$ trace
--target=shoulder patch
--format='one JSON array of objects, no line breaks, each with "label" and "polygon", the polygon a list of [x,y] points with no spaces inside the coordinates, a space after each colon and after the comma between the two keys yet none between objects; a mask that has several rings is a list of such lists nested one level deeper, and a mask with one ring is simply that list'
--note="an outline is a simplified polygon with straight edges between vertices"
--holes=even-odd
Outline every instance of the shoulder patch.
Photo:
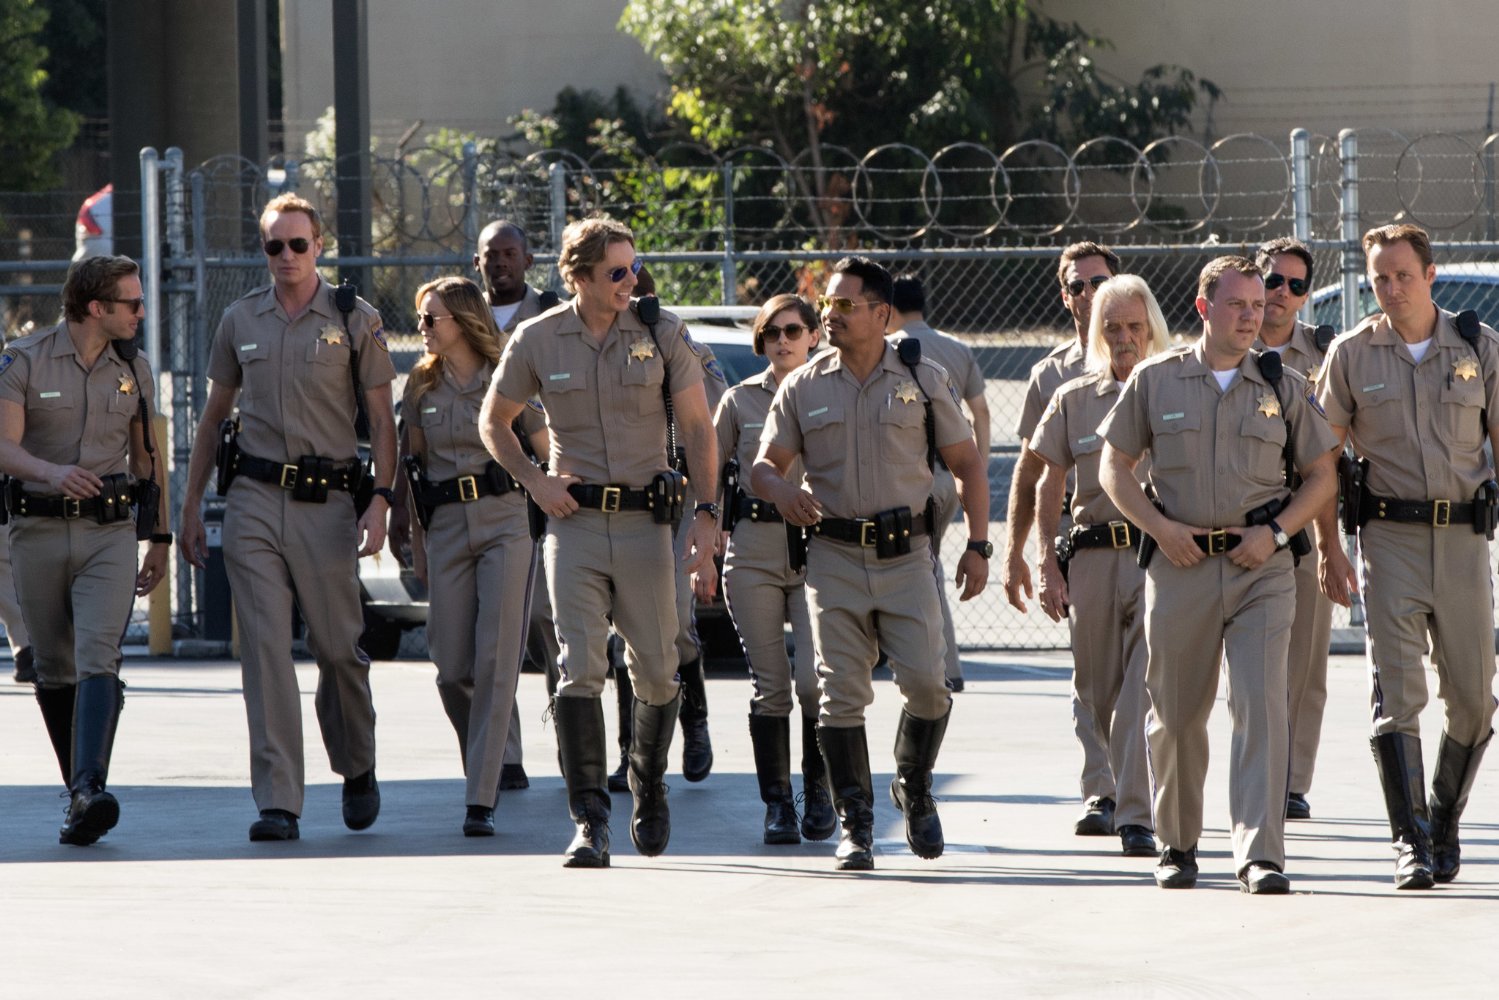
[{"label": "shoulder patch", "polygon": [[716,359],[712,358],[708,358],[703,360],[703,367],[708,374],[719,381],[727,385],[727,379],[722,367]]},{"label": "shoulder patch", "polygon": [[16,356],[11,350],[6,350],[0,354],[0,374],[2,374],[14,363]]},{"label": "shoulder patch", "polygon": [[370,331],[371,337],[380,348],[388,353],[389,351],[389,346],[383,330],[383,323],[377,325]]},{"label": "shoulder patch", "polygon": [[527,399],[526,404],[528,406],[536,412],[544,415],[545,413],[544,407],[539,399],[535,397],[531,397]]},{"label": "shoulder patch", "polygon": [[691,336],[685,324],[681,328],[681,337],[695,356],[701,357],[703,354],[703,347],[695,342]]},{"label": "shoulder patch", "polygon": [[1315,391],[1315,386],[1309,382],[1305,395],[1306,402],[1317,412],[1323,417],[1326,418],[1326,412],[1323,406],[1317,398]]}]

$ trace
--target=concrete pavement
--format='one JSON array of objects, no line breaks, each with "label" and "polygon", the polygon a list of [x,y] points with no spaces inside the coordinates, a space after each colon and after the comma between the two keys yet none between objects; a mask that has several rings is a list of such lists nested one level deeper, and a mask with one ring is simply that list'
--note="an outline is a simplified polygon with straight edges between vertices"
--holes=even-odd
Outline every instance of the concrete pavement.
[{"label": "concrete pavement", "polygon": [[[1121,858],[1116,838],[1075,838],[1079,753],[1070,733],[1067,658],[1059,655],[967,655],[968,690],[958,697],[936,784],[949,850],[934,863],[910,855],[887,795],[898,695],[882,684],[869,720],[879,845],[873,874],[834,873],[831,842],[766,848],[746,728],[748,681],[719,673],[708,681],[716,765],[704,784],[682,781],[678,739],[668,777],[674,829],[668,854],[651,860],[636,855],[628,839],[628,796],[615,796],[611,871],[564,871],[559,860],[571,832],[539,675],[525,674],[521,691],[530,789],[501,796],[495,839],[465,839],[457,745],[438,704],[431,664],[403,661],[374,666],[383,811],[372,830],[355,835],[341,827],[338,780],[328,769],[311,708],[316,671],[302,664],[309,790],[299,843],[250,845],[247,743],[236,663],[132,660],[111,783],[123,806],[120,826],[91,849],[58,846],[62,787],[28,686],[0,682],[0,926],[11,942],[0,972],[0,996],[9,1000],[83,992],[116,997],[415,997],[481,990],[503,996],[938,996],[1289,996],[1492,995],[1490,964],[1499,919],[1499,760],[1480,773],[1463,826],[1464,864],[1457,883],[1420,895],[1394,892],[1388,827],[1367,740],[1366,680],[1361,659],[1335,657],[1322,755],[1310,797],[1314,820],[1288,825],[1290,897],[1253,899],[1237,892],[1227,834],[1227,710],[1217,706],[1198,889],[1166,893],[1152,885],[1153,860]],[[1423,717],[1429,772],[1441,723],[1438,708]]]}]

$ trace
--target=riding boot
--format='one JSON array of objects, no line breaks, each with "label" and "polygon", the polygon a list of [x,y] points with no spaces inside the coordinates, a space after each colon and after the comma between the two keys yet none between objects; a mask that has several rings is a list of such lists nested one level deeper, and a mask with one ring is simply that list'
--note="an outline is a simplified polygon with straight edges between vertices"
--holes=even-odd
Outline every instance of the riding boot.
[{"label": "riding boot", "polygon": [[801,835],[809,841],[827,840],[837,829],[838,820],[828,788],[826,770],[817,738],[817,717],[802,715],[803,813],[801,823]]},{"label": "riding boot", "polygon": [[892,801],[904,813],[906,838],[913,852],[922,859],[935,859],[942,854],[945,847],[941,823],[931,793],[932,771],[944,737],[951,711],[950,705],[948,711],[938,720],[920,720],[902,709],[895,744],[896,775],[892,780],[890,791]]},{"label": "riding boot", "polygon": [[682,772],[688,782],[700,782],[710,774],[713,762],[713,752],[708,727],[708,710],[703,662],[701,656],[679,666],[682,700],[679,718],[683,734]]},{"label": "riding boot", "polygon": [[1493,734],[1492,729],[1488,736],[1472,748],[1458,743],[1444,732],[1439,748],[1430,799],[1431,836],[1433,849],[1434,877],[1437,882],[1452,882],[1460,868],[1459,820],[1464,809],[1480,763]]},{"label": "riding boot", "polygon": [[609,820],[612,803],[604,785],[606,769],[606,742],[601,698],[557,697],[554,702],[554,717],[568,796],[569,811],[577,827],[574,838],[565,852],[564,867],[589,868],[608,867],[610,862]]},{"label": "riding boot", "polygon": [[119,815],[119,805],[115,797],[105,790],[118,720],[123,706],[124,683],[117,677],[106,673],[83,679],[77,686],[73,722],[73,773],[70,785],[71,800],[65,823],[59,832],[59,843],[81,846],[91,845],[117,824]]},{"label": "riding boot", "polygon": [[633,798],[631,835],[637,851],[644,856],[651,857],[665,852],[670,836],[670,819],[663,779],[667,768],[670,744],[682,699],[680,691],[666,705],[652,706],[635,699],[633,718],[633,738],[629,755],[629,780]]},{"label": "riding boot", "polygon": [[789,747],[789,717],[751,714],[749,718],[749,727],[761,799],[767,805],[764,823],[764,843],[772,845],[801,843],[790,778]]},{"label": "riding boot", "polygon": [[615,667],[614,673],[617,699],[619,759],[617,768],[608,776],[607,787],[610,792],[625,792],[629,790],[628,775],[628,759],[633,733],[633,709],[634,703],[633,686],[627,669],[621,660]]},{"label": "riding boot", "polygon": [[838,868],[844,870],[869,870],[873,868],[873,795],[866,732],[864,725],[844,728],[819,725],[816,730],[826,766],[838,815],[842,825],[842,834],[835,854]]},{"label": "riding boot", "polygon": [[1371,745],[1378,766],[1392,832],[1392,846],[1398,855],[1394,879],[1397,889],[1428,889],[1435,885],[1420,738],[1409,734],[1388,733],[1371,738]]},{"label": "riding boot", "polygon": [[72,781],[72,754],[73,720],[77,686],[46,687],[37,684],[35,691],[47,731],[57,759],[65,786]]}]

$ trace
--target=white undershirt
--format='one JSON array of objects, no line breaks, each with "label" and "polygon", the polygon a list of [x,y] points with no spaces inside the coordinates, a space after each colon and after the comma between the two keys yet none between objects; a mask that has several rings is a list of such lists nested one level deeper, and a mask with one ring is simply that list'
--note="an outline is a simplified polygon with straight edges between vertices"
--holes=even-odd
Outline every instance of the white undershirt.
[{"label": "white undershirt", "polygon": [[1222,371],[1216,370],[1212,370],[1213,375],[1219,384],[1220,390],[1226,391],[1229,385],[1233,380],[1238,371],[1237,367]]},{"label": "white undershirt", "polygon": [[1290,345],[1288,340],[1286,343],[1274,346],[1270,346],[1266,349],[1281,355]]},{"label": "white undershirt", "polygon": [[1433,338],[1428,338],[1421,341],[1407,344],[1408,349],[1415,362],[1419,364],[1423,359],[1433,342]]},{"label": "white undershirt", "polygon": [[494,318],[496,324],[501,330],[505,330],[506,325],[514,316],[522,304],[522,302],[518,302],[508,305],[491,307]]}]

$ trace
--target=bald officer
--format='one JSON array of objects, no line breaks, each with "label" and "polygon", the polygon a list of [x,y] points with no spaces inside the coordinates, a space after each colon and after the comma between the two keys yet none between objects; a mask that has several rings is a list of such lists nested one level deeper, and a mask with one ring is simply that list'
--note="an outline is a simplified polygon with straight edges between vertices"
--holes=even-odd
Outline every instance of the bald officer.
[{"label": "bald officer", "polygon": [[[1382,311],[1333,343],[1318,390],[1334,432],[1351,438],[1355,452],[1369,464],[1357,516],[1370,662],[1374,750],[1397,854],[1395,882],[1399,889],[1423,889],[1454,879],[1460,867],[1459,819],[1493,730],[1495,661],[1490,544],[1494,468],[1483,444],[1499,445],[1499,346],[1495,331],[1472,320],[1465,337],[1458,317],[1434,305],[1431,295],[1436,270],[1427,233],[1412,224],[1373,228],[1363,238],[1368,277]],[[1428,696],[1423,658],[1429,638],[1445,713],[1428,811],[1419,724]],[[1331,598],[1344,605],[1358,580],[1332,531],[1318,533],[1331,569],[1323,576]]]},{"label": "bald officer", "polygon": [[[630,832],[638,852],[651,857],[665,851],[671,831],[663,778],[680,702],[675,645],[678,624],[675,607],[671,501],[681,494],[668,463],[668,424],[664,386],[669,378],[670,400],[690,474],[705,497],[717,495],[716,442],[702,384],[702,367],[682,336],[680,319],[662,312],[653,330],[631,305],[639,265],[631,230],[617,222],[597,216],[570,224],[564,232],[558,267],[576,298],[521,326],[505,348],[481,414],[481,432],[492,455],[517,479],[550,518],[543,546],[564,664],[554,709],[575,835],[565,854],[566,867],[606,867],[611,859],[602,690],[607,671],[606,640],[610,617],[624,640],[635,696],[629,782],[635,799]],[[551,437],[549,474],[527,461],[510,425],[528,398],[540,396]],[[717,509],[700,503],[688,529],[685,559],[688,572],[712,575]]]},{"label": "bald officer", "polygon": [[[1196,305],[1205,327],[1198,344],[1139,363],[1099,431],[1106,441],[1101,470],[1103,488],[1125,516],[1160,544],[1146,571],[1146,685],[1153,711],[1147,734],[1157,836],[1164,846],[1155,879],[1163,889],[1192,888],[1197,876],[1196,848],[1202,828],[1202,796],[1208,760],[1207,725],[1216,694],[1220,662],[1227,659],[1233,739],[1230,767],[1230,808],[1235,869],[1244,891],[1254,894],[1285,894],[1284,815],[1289,745],[1286,694],[1286,660],[1295,599],[1292,537],[1330,502],[1334,489],[1334,437],[1308,397],[1304,379],[1289,370],[1272,382],[1249,349],[1261,325],[1265,302],[1263,276],[1252,260],[1219,256],[1201,271]],[[1149,480],[1165,513],[1151,503],[1132,471],[1146,449],[1152,454]],[[1285,482],[1287,444],[1304,484],[1288,498]]]},{"label": "bald officer", "polygon": [[[905,363],[884,336],[893,289],[889,272],[867,257],[840,259],[821,303],[823,323],[834,349],[791,373],[776,392],[752,472],[752,491],[776,504],[786,521],[811,527],[806,576],[821,690],[818,734],[843,831],[835,856],[841,870],[873,868],[873,795],[864,714],[874,695],[870,676],[882,648],[887,655],[904,702],[897,733],[891,797],[904,814],[907,842],[917,856],[932,859],[944,852],[942,829],[931,793],[932,773],[950,716],[951,699],[944,677],[944,641],[929,514],[936,450],[956,478],[970,538],[955,575],[964,601],[982,592],[988,576],[988,483],[984,466],[945,369],[928,360]],[[805,467],[805,488],[786,479],[798,456]]]},{"label": "bald officer", "polygon": [[[365,829],[378,817],[380,799],[375,774],[374,713],[368,680],[369,660],[358,645],[363,623],[355,559],[381,550],[397,454],[390,382],[395,377],[377,312],[361,298],[344,314],[314,265],[323,247],[320,215],[311,204],[293,194],[273,198],[260,217],[261,235],[273,283],[243,297],[224,311],[207,365],[211,386],[192,452],[182,518],[184,555],[200,569],[207,563],[207,546],[199,509],[213,464],[219,426],[239,403],[240,453],[224,520],[224,553],[241,636],[242,670],[250,739],[252,791],[261,816],[250,826],[251,841],[297,840],[305,783],[300,693],[291,656],[293,601],[300,607],[319,669],[316,709],[331,768],[343,778],[343,820],[351,830]],[[354,362],[366,402],[376,488],[368,509],[357,520],[352,492],[361,476],[355,427],[356,399],[351,368]]]}]

